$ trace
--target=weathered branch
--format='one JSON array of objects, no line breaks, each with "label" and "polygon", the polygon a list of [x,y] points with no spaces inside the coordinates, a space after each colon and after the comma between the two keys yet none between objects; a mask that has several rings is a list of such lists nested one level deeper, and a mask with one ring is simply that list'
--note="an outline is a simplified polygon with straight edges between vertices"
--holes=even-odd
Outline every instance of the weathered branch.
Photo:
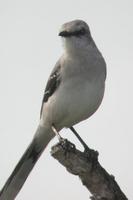
[{"label": "weathered branch", "polygon": [[87,188],[91,193],[94,196],[90,197],[93,200],[127,200],[127,198],[121,190],[114,178],[114,176],[110,175],[100,164],[98,161],[98,152],[91,149],[89,149],[86,153],[80,151],[75,148],[73,144],[66,140],[63,140],[62,142],[52,147],[51,154],[54,158],[58,160],[63,166],[65,166],[68,171],[73,174],[79,176],[82,182]]}]

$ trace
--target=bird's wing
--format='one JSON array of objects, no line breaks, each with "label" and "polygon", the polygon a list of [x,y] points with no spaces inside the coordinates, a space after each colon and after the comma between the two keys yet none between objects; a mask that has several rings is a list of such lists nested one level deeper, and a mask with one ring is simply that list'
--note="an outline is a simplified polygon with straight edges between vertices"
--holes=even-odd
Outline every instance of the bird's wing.
[{"label": "bird's wing", "polygon": [[61,82],[61,72],[60,74],[61,69],[61,65],[59,61],[58,61],[55,66],[51,74],[50,75],[50,76],[46,85],[46,88],[45,89],[43,98],[41,107],[40,116],[41,118],[42,112],[42,111],[44,103],[46,103],[51,95],[56,91],[59,86]]}]

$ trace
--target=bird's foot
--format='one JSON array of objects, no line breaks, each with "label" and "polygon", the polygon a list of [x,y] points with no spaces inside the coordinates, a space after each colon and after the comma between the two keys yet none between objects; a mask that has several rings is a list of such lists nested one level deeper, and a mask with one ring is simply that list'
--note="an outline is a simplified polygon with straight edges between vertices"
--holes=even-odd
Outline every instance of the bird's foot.
[{"label": "bird's foot", "polygon": [[92,149],[88,148],[90,147],[85,147],[84,154],[88,161],[92,161],[90,162],[95,163],[98,161],[98,155],[99,155],[98,151],[96,151]]},{"label": "bird's foot", "polygon": [[62,138],[60,142],[60,144],[64,151],[64,153],[66,156],[68,152],[74,152],[76,148],[75,149],[75,145],[66,139]]},{"label": "bird's foot", "polygon": [[70,129],[75,135],[83,146],[84,148],[84,154],[88,161],[91,161],[96,162],[98,159],[98,152],[91,149],[90,149],[80,136],[74,128],[75,127],[70,127]]},{"label": "bird's foot", "polygon": [[58,131],[56,129],[54,125],[52,125],[52,129],[55,134],[57,137],[59,141],[59,144],[63,149],[65,153],[65,156],[68,152],[72,151],[71,152],[73,151],[74,153],[75,149],[75,145],[70,142],[66,139],[62,138]]}]

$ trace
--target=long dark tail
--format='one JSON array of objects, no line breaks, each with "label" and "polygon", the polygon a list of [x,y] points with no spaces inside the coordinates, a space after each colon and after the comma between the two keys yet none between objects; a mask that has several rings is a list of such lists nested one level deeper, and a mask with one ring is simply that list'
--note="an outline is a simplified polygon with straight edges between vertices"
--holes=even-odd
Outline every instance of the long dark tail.
[{"label": "long dark tail", "polygon": [[43,127],[39,126],[33,139],[31,143],[16,166],[14,170],[6,182],[4,186],[0,192],[0,200],[14,200],[17,195],[21,189],[27,178],[41,154],[49,142],[54,136],[54,134],[49,130]]}]

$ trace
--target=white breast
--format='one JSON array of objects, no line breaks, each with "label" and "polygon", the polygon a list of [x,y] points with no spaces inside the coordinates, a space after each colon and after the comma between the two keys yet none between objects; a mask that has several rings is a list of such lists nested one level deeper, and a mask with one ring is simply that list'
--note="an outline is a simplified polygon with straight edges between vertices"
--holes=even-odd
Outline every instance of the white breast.
[{"label": "white breast", "polygon": [[103,63],[97,62],[89,63],[89,66],[85,62],[87,61],[79,62],[74,59],[74,61],[71,60],[66,62],[66,64],[64,60],[62,71],[61,70],[62,79],[61,83],[57,91],[51,96],[46,104],[45,104],[43,112],[43,119],[44,123],[55,124],[56,129],[60,129],[64,127],[69,127],[91,116],[98,108],[102,100],[104,92],[105,72],[105,67]]}]

